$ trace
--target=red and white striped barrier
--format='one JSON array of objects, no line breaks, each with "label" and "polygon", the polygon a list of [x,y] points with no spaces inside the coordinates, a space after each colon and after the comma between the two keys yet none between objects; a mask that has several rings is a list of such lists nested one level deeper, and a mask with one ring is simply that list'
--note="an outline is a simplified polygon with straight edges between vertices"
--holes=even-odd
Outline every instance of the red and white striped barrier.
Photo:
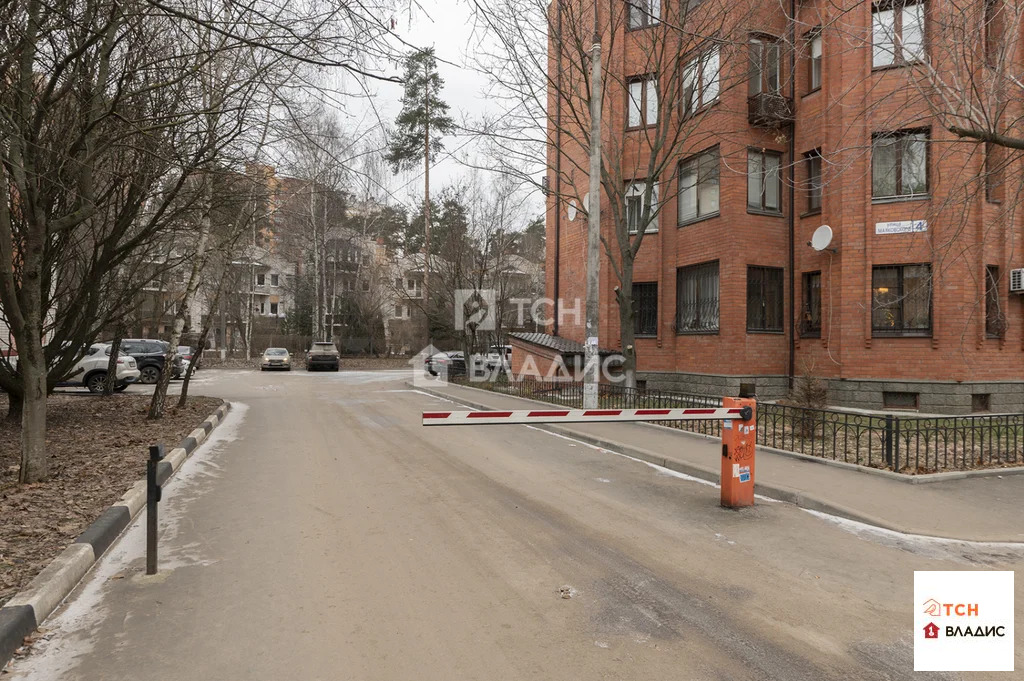
[{"label": "red and white striped barrier", "polygon": [[560,409],[493,411],[457,411],[423,412],[421,425],[428,426],[476,425],[491,424],[578,423],[591,422],[658,421],[751,419],[751,407],[722,407],[718,408],[664,408],[642,409]]}]

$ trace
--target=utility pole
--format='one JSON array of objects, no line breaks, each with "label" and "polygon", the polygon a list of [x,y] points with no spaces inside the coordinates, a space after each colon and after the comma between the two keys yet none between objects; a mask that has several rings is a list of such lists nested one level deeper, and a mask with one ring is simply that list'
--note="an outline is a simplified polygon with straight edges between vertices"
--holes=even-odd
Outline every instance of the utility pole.
[{"label": "utility pole", "polygon": [[598,0],[594,0],[594,30],[592,51],[591,118],[588,214],[586,306],[584,367],[584,383],[583,406],[586,410],[598,408],[599,382],[600,378],[599,335],[600,231],[601,143],[602,92],[601,87],[601,45]]},{"label": "utility pole", "polygon": [[430,71],[425,63],[425,96],[424,100],[425,108],[425,200],[424,208],[425,226],[425,263],[423,293],[423,297],[426,321],[426,328],[428,345],[432,342],[430,330],[430,302],[429,295],[431,228],[430,185]]}]

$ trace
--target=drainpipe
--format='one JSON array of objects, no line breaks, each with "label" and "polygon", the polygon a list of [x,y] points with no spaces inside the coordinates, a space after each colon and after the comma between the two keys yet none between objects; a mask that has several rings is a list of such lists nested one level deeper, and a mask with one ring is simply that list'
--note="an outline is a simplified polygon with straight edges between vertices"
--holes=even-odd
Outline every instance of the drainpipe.
[{"label": "drainpipe", "polygon": [[553,335],[557,337],[559,332],[560,262],[561,191],[562,183],[561,173],[562,107],[561,95],[562,87],[562,56],[561,51],[562,29],[562,0],[555,0],[557,7],[557,17],[556,42],[558,53],[556,81],[556,151],[555,210],[554,280],[553,285],[553,296],[554,300],[553,315]]},{"label": "drainpipe", "polygon": [[788,251],[789,265],[789,288],[788,292],[789,304],[788,386],[791,391],[794,387],[795,365],[795,238],[795,168],[796,164],[795,149],[796,118],[795,113],[797,100],[795,88],[796,78],[796,0],[790,0],[790,37],[791,41],[790,58],[790,92],[792,104],[793,120],[790,126],[789,143],[788,147],[790,160],[789,175]]}]

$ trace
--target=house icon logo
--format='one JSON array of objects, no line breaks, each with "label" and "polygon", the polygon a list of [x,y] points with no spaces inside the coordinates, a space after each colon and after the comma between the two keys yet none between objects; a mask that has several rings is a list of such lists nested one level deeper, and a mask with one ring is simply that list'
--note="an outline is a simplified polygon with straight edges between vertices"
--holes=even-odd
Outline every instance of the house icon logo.
[{"label": "house icon logo", "polygon": [[930,599],[924,603],[924,613],[931,616],[936,617],[941,616],[941,604],[934,599]]},{"label": "house icon logo", "polygon": [[927,639],[937,639],[939,632],[939,627],[934,623],[929,623],[924,627],[925,637]]}]

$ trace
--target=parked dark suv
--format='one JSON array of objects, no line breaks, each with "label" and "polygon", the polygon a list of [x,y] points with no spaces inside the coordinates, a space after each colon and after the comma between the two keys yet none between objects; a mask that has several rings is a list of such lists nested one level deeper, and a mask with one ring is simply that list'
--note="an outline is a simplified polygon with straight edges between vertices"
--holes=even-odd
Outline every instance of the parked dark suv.
[{"label": "parked dark suv", "polygon": [[[136,360],[140,374],[139,382],[145,384],[156,384],[165,362],[166,355],[170,348],[170,344],[164,341],[148,339],[122,339],[120,347],[121,352],[131,356]],[[173,360],[171,378],[177,378],[181,375],[183,365],[180,355],[175,354]]]}]

